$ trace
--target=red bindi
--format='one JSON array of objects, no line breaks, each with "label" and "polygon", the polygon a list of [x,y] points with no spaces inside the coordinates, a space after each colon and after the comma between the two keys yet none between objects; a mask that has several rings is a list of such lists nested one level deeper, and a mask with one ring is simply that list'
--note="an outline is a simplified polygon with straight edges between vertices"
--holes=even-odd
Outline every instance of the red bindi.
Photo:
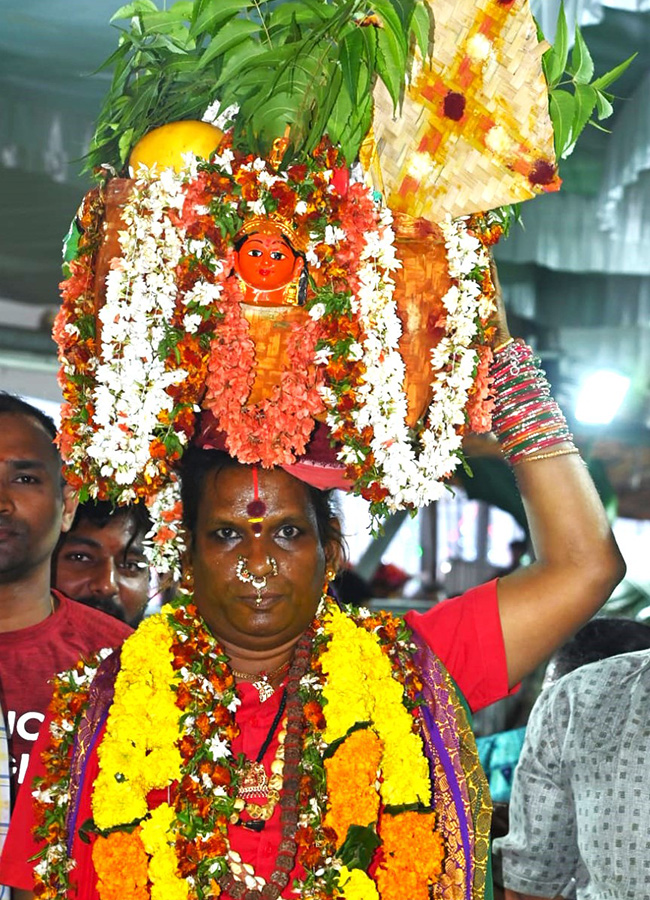
[{"label": "red bindi", "polygon": [[253,532],[256,537],[260,537],[262,530],[262,522],[267,510],[266,504],[259,498],[259,482],[258,469],[255,465],[252,470],[253,476],[253,489],[254,497],[252,501],[247,504],[246,510],[249,516],[248,520],[252,527]]}]

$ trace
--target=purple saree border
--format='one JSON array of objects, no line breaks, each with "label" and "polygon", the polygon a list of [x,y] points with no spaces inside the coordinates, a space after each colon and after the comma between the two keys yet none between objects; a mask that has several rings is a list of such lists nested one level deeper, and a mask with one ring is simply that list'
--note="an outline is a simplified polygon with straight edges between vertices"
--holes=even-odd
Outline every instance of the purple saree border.
[{"label": "purple saree border", "polygon": [[[441,662],[414,632],[413,640],[417,648],[416,663],[424,688],[425,703],[421,710],[425,736],[424,746],[432,769],[432,782],[435,790],[435,765],[438,760],[445,770],[457,812],[464,853],[468,868],[465,876],[464,891],[466,900],[471,900],[474,875],[473,834],[473,823],[468,819],[469,798],[466,787],[464,791],[459,773],[451,757],[451,753],[432,710],[432,702],[436,713],[441,713],[448,719],[450,701],[448,689],[444,683],[439,668]],[[458,731],[453,728],[454,742],[454,749],[459,750]]]}]

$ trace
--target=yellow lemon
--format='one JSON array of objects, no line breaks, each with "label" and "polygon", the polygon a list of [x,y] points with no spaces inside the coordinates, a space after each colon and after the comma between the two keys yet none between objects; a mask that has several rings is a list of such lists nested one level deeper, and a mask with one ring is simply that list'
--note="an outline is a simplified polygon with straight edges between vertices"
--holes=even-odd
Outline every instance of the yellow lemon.
[{"label": "yellow lemon", "polygon": [[151,131],[141,138],[132,150],[128,163],[135,174],[141,163],[151,168],[156,163],[158,170],[172,166],[178,172],[183,165],[183,154],[190,152],[195,155],[207,159],[217,147],[223,137],[223,132],[212,124],[195,120],[184,120],[166,124]]}]

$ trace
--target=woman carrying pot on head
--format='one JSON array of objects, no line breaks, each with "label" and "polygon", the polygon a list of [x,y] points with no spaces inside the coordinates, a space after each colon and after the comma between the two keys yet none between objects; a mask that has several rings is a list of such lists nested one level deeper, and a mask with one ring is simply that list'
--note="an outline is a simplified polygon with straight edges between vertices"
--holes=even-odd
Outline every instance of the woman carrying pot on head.
[{"label": "woman carrying pot on head", "polygon": [[191,587],[159,615],[146,620],[124,646],[96,667],[81,667],[58,683],[49,724],[33,757],[36,806],[23,791],[6,846],[0,878],[21,889],[16,895],[141,898],[414,897],[490,896],[488,853],[489,805],[466,714],[502,697],[600,607],[624,571],[598,496],[528,346],[510,339],[501,325],[492,372],[496,391],[495,431],[516,473],[535,545],[536,564],[440,604],[425,614],[408,613],[405,624],[386,615],[343,611],[325,592],[343,557],[341,530],[330,497],[282,470],[241,465],[222,452],[190,448],[181,472]]}]

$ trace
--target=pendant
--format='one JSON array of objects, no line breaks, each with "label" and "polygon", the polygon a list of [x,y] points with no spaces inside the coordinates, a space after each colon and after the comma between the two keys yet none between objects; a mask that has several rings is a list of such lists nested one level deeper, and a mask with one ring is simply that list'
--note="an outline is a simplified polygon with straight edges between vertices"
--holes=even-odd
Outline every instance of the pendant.
[{"label": "pendant", "polygon": [[267,676],[263,675],[262,678],[257,681],[253,682],[253,685],[256,689],[258,691],[260,702],[264,702],[270,698],[276,692],[268,680]]},{"label": "pendant", "polygon": [[268,796],[268,780],[266,772],[262,763],[252,760],[247,760],[243,767],[240,778],[240,783],[237,796],[246,801],[254,797],[265,802]]}]

